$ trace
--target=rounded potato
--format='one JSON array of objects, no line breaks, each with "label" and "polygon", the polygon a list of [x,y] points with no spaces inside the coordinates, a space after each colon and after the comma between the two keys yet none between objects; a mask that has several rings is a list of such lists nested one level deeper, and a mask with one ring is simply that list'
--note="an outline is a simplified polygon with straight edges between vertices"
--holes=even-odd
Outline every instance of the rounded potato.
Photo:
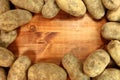
[{"label": "rounded potato", "polygon": [[116,40],[112,40],[112,42],[111,40],[107,46],[107,49],[112,58],[119,67],[120,65],[120,41]]},{"label": "rounded potato", "polygon": [[10,0],[15,6],[28,10],[34,13],[40,13],[42,8],[44,4],[44,1],[42,0],[20,0],[22,1],[16,0]]},{"label": "rounded potato", "polygon": [[36,64],[35,64],[29,68],[28,73],[28,80],[67,80],[67,75],[64,69],[63,69],[57,65],[52,63],[38,63]]},{"label": "rounded potato", "polygon": [[7,49],[6,49],[2,47],[0,47],[0,66],[5,67],[10,67],[13,63],[15,59],[15,57],[12,52]]},{"label": "rounded potato", "polygon": [[82,0],[56,0],[56,2],[60,8],[61,9],[66,12],[69,13],[69,14],[74,16],[79,17],[83,16],[86,12],[86,8]]},{"label": "rounded potato", "polygon": [[0,80],[6,80],[6,73],[4,69],[0,67]]},{"label": "rounded potato", "polygon": [[120,0],[102,0],[103,3],[106,8],[110,10],[114,10],[118,8],[119,8],[120,4]]},{"label": "rounded potato", "polygon": [[56,0],[47,0],[45,3],[45,4],[42,9],[42,16],[46,18],[52,18],[56,16],[60,10],[55,1]]},{"label": "rounded potato", "polygon": [[119,27],[120,29],[120,23],[116,22],[108,22],[104,24],[101,31],[102,37],[108,40],[114,40],[115,39],[120,40],[120,32]]},{"label": "rounded potato", "polygon": [[101,0],[83,0],[86,5],[86,6],[88,10],[88,11],[94,19],[102,19],[100,18],[104,17],[105,13],[105,10]]},{"label": "rounded potato", "polygon": [[26,56],[22,56],[20,57],[14,62],[9,71],[8,74],[7,80],[27,80],[26,75],[27,77],[27,71],[29,67],[31,64],[31,60]]},{"label": "rounded potato", "polygon": [[0,15],[0,30],[9,31],[11,31],[19,27],[20,26],[21,26],[29,22],[32,18],[32,14],[29,12],[25,10],[17,9],[13,10],[10,10]]},{"label": "rounded potato", "polygon": [[120,70],[115,68],[107,68],[109,69],[105,69],[105,71],[103,73],[96,77],[91,80],[120,80]]},{"label": "rounded potato", "polygon": [[97,76],[102,73],[109,63],[110,61],[110,57],[106,51],[102,49],[99,49],[97,50],[88,56],[86,60],[84,61],[83,68],[84,72],[90,77],[94,77]]},{"label": "rounded potato", "polygon": [[67,54],[65,54],[62,60],[63,67],[65,68],[71,80],[90,80],[90,78],[83,73],[82,68],[82,63],[80,63],[78,59],[77,60],[77,56],[76,58],[73,54],[69,53]]}]

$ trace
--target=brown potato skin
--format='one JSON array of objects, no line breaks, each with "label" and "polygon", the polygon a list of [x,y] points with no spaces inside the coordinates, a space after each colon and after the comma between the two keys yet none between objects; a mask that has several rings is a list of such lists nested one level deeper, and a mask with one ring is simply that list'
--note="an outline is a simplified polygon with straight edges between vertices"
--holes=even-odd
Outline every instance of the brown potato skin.
[{"label": "brown potato skin", "polygon": [[110,61],[110,57],[106,51],[102,49],[99,49],[95,51],[87,57],[83,64],[83,69],[86,74],[90,77],[94,77],[100,75],[104,70],[106,68]]},{"label": "brown potato skin", "polygon": [[120,32],[119,27],[120,29],[120,23],[116,22],[108,22],[104,24],[101,31],[102,37],[108,40],[114,40],[115,39],[120,40]]},{"label": "brown potato skin", "polygon": [[4,69],[0,67],[0,80],[7,80],[6,78],[6,76],[7,78],[6,73]]},{"label": "brown potato skin", "polygon": [[16,0],[10,0],[15,6],[25,9],[34,13],[40,13],[42,8],[44,4],[44,1],[42,0],[20,0],[22,1]]},{"label": "brown potato skin", "polygon": [[21,26],[29,22],[32,18],[32,14],[29,12],[25,10],[17,9],[13,10],[10,10],[0,15],[0,30],[9,31],[11,31],[19,27],[20,26]]},{"label": "brown potato skin", "polygon": [[2,47],[0,47],[0,66],[5,67],[10,67],[13,63],[15,59],[15,57],[12,52],[7,49],[6,49]]},{"label": "brown potato skin", "polygon": [[52,63],[38,63],[33,65],[29,68],[28,73],[28,80],[67,80],[67,75],[64,69],[63,69],[57,65]]},{"label": "brown potato skin", "polygon": [[86,6],[88,11],[93,18],[95,19],[99,19],[103,18],[105,14],[105,10],[101,0],[83,0]]},{"label": "brown potato skin", "polygon": [[78,59],[77,60],[77,56],[76,58],[72,53],[68,53],[66,54],[65,54],[62,60],[63,67],[65,68],[71,80],[90,80],[90,78],[84,74],[82,69],[83,67],[82,68],[82,63],[80,63]]},{"label": "brown potato skin", "polygon": [[26,56],[22,56],[18,58],[13,64],[10,68],[10,71],[9,69],[7,80],[27,80],[26,75],[27,77],[27,71],[31,64],[31,60]]},{"label": "brown potato skin", "polygon": [[9,10],[10,10],[9,0],[0,0],[0,14],[1,14]]}]

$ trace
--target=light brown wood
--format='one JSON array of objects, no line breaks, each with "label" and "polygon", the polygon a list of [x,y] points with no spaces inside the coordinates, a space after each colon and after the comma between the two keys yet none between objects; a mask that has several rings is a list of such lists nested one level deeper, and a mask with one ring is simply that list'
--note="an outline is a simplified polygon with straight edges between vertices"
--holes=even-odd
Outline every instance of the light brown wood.
[{"label": "light brown wood", "polygon": [[106,22],[106,19],[104,18],[101,20],[99,21],[93,20],[87,13],[84,17],[80,18],[76,18],[65,13],[61,11],[54,19],[49,20],[42,17],[41,14],[38,14],[34,15],[32,21],[18,29],[18,36],[16,40],[9,46],[9,48],[17,57],[21,55],[26,55],[30,57],[33,63],[39,62],[41,61],[48,62],[52,62],[60,65],[61,59],[65,53],[72,52],[82,61],[92,52],[97,49],[103,47],[105,43],[104,42],[101,38],[100,33],[102,25]]}]

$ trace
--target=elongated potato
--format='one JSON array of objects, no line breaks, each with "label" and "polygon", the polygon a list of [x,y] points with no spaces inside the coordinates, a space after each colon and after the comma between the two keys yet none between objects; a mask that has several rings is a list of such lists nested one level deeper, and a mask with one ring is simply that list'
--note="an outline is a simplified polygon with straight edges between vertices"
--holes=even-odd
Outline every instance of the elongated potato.
[{"label": "elongated potato", "polygon": [[88,10],[88,11],[94,19],[102,19],[100,18],[104,17],[105,13],[104,6],[103,8],[102,1],[100,0],[83,0],[86,5],[86,6]]},{"label": "elongated potato", "polygon": [[45,4],[42,9],[42,13],[43,17],[48,18],[52,18],[56,16],[60,10],[55,1],[56,0],[47,0],[45,3]]},{"label": "elongated potato", "polygon": [[97,76],[102,73],[109,63],[110,61],[110,57],[106,51],[102,49],[99,49],[97,50],[88,56],[86,60],[84,62],[83,69],[86,74],[90,77],[94,77]]},{"label": "elongated potato", "polygon": [[27,23],[31,20],[32,16],[33,15],[29,12],[28,11],[19,9],[14,9],[16,10],[11,10],[4,13],[0,15],[0,30],[11,31],[19,27],[20,26],[21,26]]},{"label": "elongated potato", "polygon": [[12,52],[7,49],[6,49],[2,47],[0,47],[0,66],[5,67],[10,67],[13,63],[15,59],[15,57]]},{"label": "elongated potato", "polygon": [[9,0],[0,0],[0,14],[1,14],[9,10],[10,9]]},{"label": "elongated potato", "polygon": [[28,80],[67,80],[67,75],[65,71],[63,70],[65,69],[63,69],[57,65],[52,63],[38,63],[36,64],[35,64],[29,68],[28,73]]},{"label": "elongated potato", "polygon": [[120,23],[114,22],[108,22],[104,24],[101,31],[102,37],[108,40],[114,40],[115,39],[120,40],[120,32],[119,27],[120,29]]},{"label": "elongated potato", "polygon": [[79,62],[79,61],[73,54],[69,53],[67,55],[66,53],[62,60],[63,67],[65,68],[71,80],[90,80],[90,78],[83,73],[82,68],[82,63]]},{"label": "elongated potato", "polygon": [[102,0],[103,3],[106,8],[110,10],[114,10],[118,8],[119,8],[120,4],[120,0]]},{"label": "elongated potato", "polygon": [[120,80],[120,70],[115,68],[107,68],[109,69],[105,69],[105,71],[103,73],[96,77],[91,80]]},{"label": "elongated potato", "polygon": [[120,14],[119,16],[120,12],[120,6],[118,9],[114,10],[108,10],[107,15],[107,19],[110,21],[115,21],[120,22]]},{"label": "elongated potato", "polygon": [[6,73],[4,69],[0,67],[0,80],[8,80],[6,79],[7,77]]},{"label": "elongated potato", "polygon": [[22,1],[16,0],[10,0],[15,6],[28,10],[34,13],[40,13],[43,6],[44,2],[43,0],[20,0]]},{"label": "elongated potato", "polygon": [[2,31],[1,29],[0,34],[0,46],[8,48],[7,47],[16,39],[17,35],[17,31],[16,30],[8,32]]},{"label": "elongated potato", "polygon": [[120,41],[116,40],[112,40],[112,42],[111,40],[107,46],[107,49],[112,58],[116,63],[119,67],[120,65]]},{"label": "elongated potato", "polygon": [[20,57],[14,62],[9,71],[8,74],[7,80],[27,80],[27,77],[26,79],[27,75],[27,71],[29,67],[31,64],[31,60],[26,56],[22,56]]},{"label": "elongated potato", "polygon": [[74,16],[79,17],[83,16],[86,12],[86,8],[82,0],[56,0],[56,2],[60,8],[61,9],[66,12],[69,13],[69,14]]}]

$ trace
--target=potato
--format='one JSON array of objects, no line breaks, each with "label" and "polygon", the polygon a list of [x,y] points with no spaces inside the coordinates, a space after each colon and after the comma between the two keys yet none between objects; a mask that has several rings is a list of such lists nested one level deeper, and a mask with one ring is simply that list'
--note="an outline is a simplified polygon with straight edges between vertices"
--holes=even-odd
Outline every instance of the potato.
[{"label": "potato", "polygon": [[106,8],[110,10],[114,10],[118,8],[120,5],[120,0],[102,0],[103,3]]},{"label": "potato", "polygon": [[67,80],[67,75],[64,69],[63,69],[57,65],[52,63],[38,63],[33,65],[29,68],[28,73],[28,80]]},{"label": "potato", "polygon": [[15,59],[15,57],[12,52],[7,49],[6,49],[2,47],[0,47],[0,66],[5,67],[10,67],[14,61]]},{"label": "potato", "polygon": [[16,39],[17,35],[17,31],[16,30],[8,32],[2,31],[1,29],[0,34],[0,46],[8,48],[7,47]]},{"label": "potato", "polygon": [[86,8],[82,0],[56,0],[56,2],[60,8],[61,9],[66,12],[69,13],[69,14],[74,16],[79,17],[83,16],[86,12]]},{"label": "potato", "polygon": [[105,69],[105,71],[103,73],[96,77],[91,80],[120,80],[120,70],[115,68],[107,68],[109,69]]},{"label": "potato", "polygon": [[7,80],[6,77],[6,73],[4,69],[0,67],[0,80]]},{"label": "potato", "polygon": [[83,73],[82,68],[82,63],[80,63],[78,59],[71,53],[68,53],[67,55],[66,53],[62,60],[63,67],[65,68],[70,78],[70,80],[90,80],[90,78]]},{"label": "potato", "polygon": [[20,26],[21,26],[29,22],[32,18],[32,14],[29,12],[25,10],[17,9],[13,10],[11,10],[4,13],[0,15],[0,30],[11,31],[19,27]]},{"label": "potato", "polygon": [[8,74],[7,80],[27,80],[27,77],[26,79],[27,75],[27,71],[29,67],[31,64],[31,60],[26,56],[22,56],[20,57],[14,62],[9,71]]},{"label": "potato", "polygon": [[120,41],[116,40],[112,40],[112,42],[111,40],[107,46],[107,49],[112,58],[119,67],[120,67]]},{"label": "potato", "polygon": [[22,1],[16,0],[10,0],[15,6],[28,10],[34,13],[40,13],[42,8],[44,4],[44,1],[42,0],[20,0]]},{"label": "potato", "polygon": [[9,0],[0,0],[0,14],[1,14],[9,10],[10,9]]},{"label": "potato", "polygon": [[120,12],[120,6],[118,9],[114,10],[108,10],[107,15],[107,19],[110,21],[115,21],[120,22],[120,14],[119,16]]},{"label": "potato", "polygon": [[56,0],[47,0],[45,3],[45,4],[42,9],[42,13],[43,17],[48,18],[52,18],[56,16],[60,10],[55,1]]},{"label": "potato", "polygon": [[88,56],[86,60],[84,61],[83,65],[83,69],[86,74],[90,77],[94,77],[97,76],[102,73],[109,63],[110,61],[110,57],[106,51],[102,49],[99,49],[97,50]]},{"label": "potato", "polygon": [[112,40],[115,39],[120,40],[120,32],[119,27],[120,29],[120,23],[114,22],[108,22],[104,24],[101,31],[102,37],[108,40]]},{"label": "potato", "polygon": [[86,5],[86,6],[88,10],[88,11],[93,18],[96,19],[101,19],[103,16],[104,18],[105,12],[103,4],[102,6],[102,1],[100,0],[83,0]]}]

